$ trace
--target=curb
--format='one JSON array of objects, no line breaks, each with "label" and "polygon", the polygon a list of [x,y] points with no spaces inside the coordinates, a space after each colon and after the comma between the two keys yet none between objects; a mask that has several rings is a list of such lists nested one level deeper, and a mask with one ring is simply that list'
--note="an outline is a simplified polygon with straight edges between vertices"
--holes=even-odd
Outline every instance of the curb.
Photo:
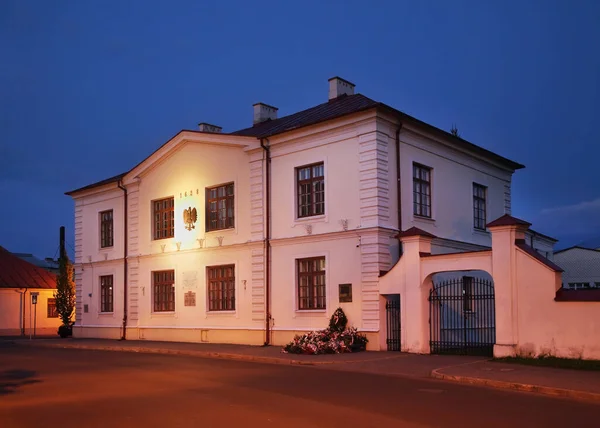
[{"label": "curb", "polygon": [[590,392],[575,390],[551,387],[513,382],[495,380],[446,374],[440,372],[441,369],[436,369],[432,371],[430,376],[435,379],[449,381],[478,386],[485,386],[499,389],[503,389],[515,391],[536,393],[555,397],[568,398],[579,400],[592,401],[597,403],[600,402],[600,394]]},{"label": "curb", "polygon": [[272,364],[283,365],[296,365],[313,366],[322,365],[345,364],[371,362],[394,358],[398,358],[398,356],[366,360],[342,361],[311,361],[250,355],[209,351],[182,350],[157,348],[109,346],[92,345],[45,343],[30,343],[27,342],[18,344],[22,346],[33,346],[49,348],[93,350],[119,352],[142,353],[164,355],[180,355],[197,357],[201,358],[222,359]]}]

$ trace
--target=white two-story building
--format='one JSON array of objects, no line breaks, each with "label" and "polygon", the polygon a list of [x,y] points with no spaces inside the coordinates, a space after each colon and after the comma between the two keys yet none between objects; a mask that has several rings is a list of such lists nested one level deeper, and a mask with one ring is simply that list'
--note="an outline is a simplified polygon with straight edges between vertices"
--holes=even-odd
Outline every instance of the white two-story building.
[{"label": "white two-story building", "polygon": [[299,332],[324,328],[333,310],[342,306],[351,323],[370,338],[369,349],[381,348],[380,327],[385,320],[378,284],[380,274],[388,270],[399,258],[398,231],[416,227],[437,236],[431,252],[437,253],[484,249],[492,244],[485,224],[511,211],[511,176],[521,165],[355,92],[353,84],[338,77],[329,80],[329,100],[314,107],[279,119],[276,108],[262,103],[254,104],[253,126],[226,134],[219,127],[202,123],[199,130],[183,130],[135,167],[122,174],[66,193],[75,200],[75,253],[77,296],[75,336],[160,340],[283,345]]}]

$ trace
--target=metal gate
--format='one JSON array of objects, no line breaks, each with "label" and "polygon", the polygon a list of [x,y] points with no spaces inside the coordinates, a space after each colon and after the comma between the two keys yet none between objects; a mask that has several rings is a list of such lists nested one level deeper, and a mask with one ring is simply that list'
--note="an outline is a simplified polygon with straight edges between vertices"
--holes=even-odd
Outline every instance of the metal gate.
[{"label": "metal gate", "polygon": [[388,351],[401,351],[401,339],[400,341],[401,333],[400,306],[400,295],[392,295],[387,297],[386,305],[387,335],[386,343]]},{"label": "metal gate", "polygon": [[429,297],[430,307],[430,353],[437,354],[492,355],[496,337],[495,332],[495,300],[494,289],[492,281],[479,278],[464,276],[464,277],[441,282],[434,285]]}]

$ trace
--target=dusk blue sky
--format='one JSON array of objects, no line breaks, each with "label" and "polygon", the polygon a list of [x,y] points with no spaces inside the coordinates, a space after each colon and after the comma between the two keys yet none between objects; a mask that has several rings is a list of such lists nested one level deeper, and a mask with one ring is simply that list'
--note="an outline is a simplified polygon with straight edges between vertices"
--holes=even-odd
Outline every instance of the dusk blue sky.
[{"label": "dusk blue sky", "polygon": [[327,101],[327,79],[337,74],[357,84],[357,91],[448,131],[456,123],[463,138],[527,166],[515,174],[513,182],[513,214],[534,223],[534,229],[561,239],[560,247],[600,235],[600,2],[596,1],[297,1],[42,1],[4,0],[0,2],[0,189],[3,207],[0,211],[0,245],[12,251],[31,252],[41,257],[56,255],[60,226],[65,224],[70,251],[73,245],[73,201],[63,193],[130,169],[181,129],[194,129],[201,120],[222,126],[225,133],[252,125],[252,104],[259,101],[278,106],[280,117]]}]

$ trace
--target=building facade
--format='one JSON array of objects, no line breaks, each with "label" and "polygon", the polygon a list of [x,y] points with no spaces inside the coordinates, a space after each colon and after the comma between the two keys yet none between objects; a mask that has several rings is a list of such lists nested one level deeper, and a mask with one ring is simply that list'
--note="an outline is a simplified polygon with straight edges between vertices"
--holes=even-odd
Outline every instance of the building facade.
[{"label": "building facade", "polygon": [[75,261],[77,296],[75,336],[184,341],[283,345],[297,333],[324,328],[333,310],[343,308],[351,324],[370,337],[369,349],[382,349],[381,326],[384,321],[379,276],[392,268],[400,256],[399,232],[415,227],[435,235],[430,252],[438,254],[483,250],[492,246],[486,223],[511,211],[511,175],[523,166],[354,92],[354,85],[338,77],[329,80],[329,101],[309,109],[277,119],[277,108],[261,103],[254,105],[253,127],[223,134],[220,127],[202,123],[199,131],[181,131],[145,160],[126,173],[68,192],[75,202]]},{"label": "building facade", "polygon": [[56,335],[61,322],[56,309],[56,302],[54,296],[56,289],[56,274],[26,261],[0,246],[0,336],[39,335]]}]

